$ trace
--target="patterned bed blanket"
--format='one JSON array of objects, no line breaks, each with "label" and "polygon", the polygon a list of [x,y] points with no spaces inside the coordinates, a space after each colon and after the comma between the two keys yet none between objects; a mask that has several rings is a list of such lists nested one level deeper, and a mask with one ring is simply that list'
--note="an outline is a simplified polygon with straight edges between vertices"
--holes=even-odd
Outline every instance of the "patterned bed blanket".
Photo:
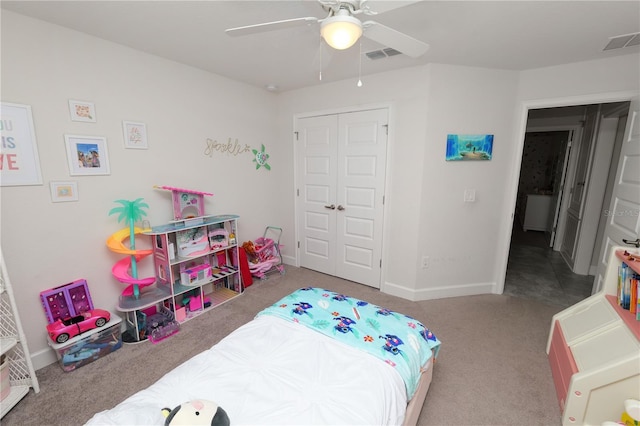
[{"label": "patterned bed blanket", "polygon": [[412,397],[416,389],[420,375],[420,369],[432,355],[436,357],[441,343],[431,331],[418,321],[406,315],[373,305],[361,300],[320,288],[306,287],[294,292],[262,311],[256,315],[272,315],[304,325],[325,335],[366,352],[382,360],[396,369],[404,381],[408,400]]}]

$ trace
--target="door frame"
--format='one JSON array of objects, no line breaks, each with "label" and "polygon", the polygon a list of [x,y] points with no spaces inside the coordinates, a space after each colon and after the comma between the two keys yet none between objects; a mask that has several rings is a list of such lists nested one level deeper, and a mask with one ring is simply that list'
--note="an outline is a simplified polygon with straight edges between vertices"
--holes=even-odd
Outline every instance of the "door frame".
[{"label": "door frame", "polygon": [[[553,126],[535,126],[526,129],[524,137],[526,137],[526,133],[531,132],[554,132],[561,131],[572,132],[572,139],[566,142],[572,144],[566,148],[570,150],[564,172],[565,176],[564,182],[563,193],[559,200],[559,206],[552,206],[553,209],[560,209],[557,213],[557,222],[556,231],[552,247],[553,251],[559,251],[562,238],[564,234],[566,216],[568,207],[568,198],[566,195],[568,185],[572,184],[574,177],[575,164],[577,160],[575,146],[576,140],[580,138],[582,129],[579,125],[557,125]],[[520,161],[522,164],[522,153]],[[523,151],[524,149],[524,139],[523,141]]]},{"label": "door frame", "polygon": [[[294,192],[293,190],[294,219],[295,266],[300,267],[300,253],[299,208],[297,199],[300,183],[298,178],[299,166],[297,159],[298,157],[298,150],[296,136],[297,130],[296,125],[298,119],[326,115],[332,115],[357,112],[378,109],[387,109],[388,113],[387,142],[387,147],[385,167],[386,169],[383,193],[387,194],[391,184],[392,159],[393,155],[395,120],[395,104],[392,102],[384,102],[378,103],[333,108],[294,114],[292,118],[294,122],[292,126],[293,130],[292,138],[294,165],[293,169],[294,175]],[[385,195],[385,202],[383,203],[382,240],[382,247],[381,251],[382,259],[388,259],[389,225],[389,204],[390,197]],[[386,282],[385,265],[384,260],[381,265],[379,286],[378,290],[382,291]]]},{"label": "door frame", "polygon": [[502,294],[504,290],[511,239],[516,206],[519,177],[521,169],[525,135],[527,131],[528,114],[530,109],[550,108],[629,101],[638,96],[638,91],[623,91],[619,92],[609,92],[586,95],[520,101],[518,108],[519,114],[515,116],[519,118],[516,124],[517,146],[513,154],[512,161],[514,165],[510,179],[510,188],[507,192],[508,196],[504,213],[505,223],[509,224],[502,236],[502,241],[498,248],[497,252],[502,254],[497,258],[497,268],[498,274],[496,282],[496,294]]}]

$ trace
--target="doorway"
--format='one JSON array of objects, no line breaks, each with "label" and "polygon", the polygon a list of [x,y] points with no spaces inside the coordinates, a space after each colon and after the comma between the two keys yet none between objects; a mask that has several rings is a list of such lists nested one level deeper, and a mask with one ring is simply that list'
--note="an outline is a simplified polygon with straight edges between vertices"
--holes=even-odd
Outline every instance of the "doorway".
[{"label": "doorway", "polygon": [[383,222],[387,143],[388,108],[296,118],[296,145],[297,195],[296,199],[298,246],[300,266],[380,289],[381,274]]},{"label": "doorway", "polygon": [[[586,268],[589,273],[575,274],[573,266],[560,252],[563,242],[572,241],[588,254],[588,264],[597,258],[602,244],[595,234],[595,229],[599,228],[598,215],[604,209],[609,196],[603,186],[601,195],[593,196],[596,191],[576,193],[584,188],[585,182],[592,176],[606,176],[617,169],[617,158],[614,138],[609,135],[599,135],[596,127],[593,138],[581,145],[582,131],[587,108],[596,109],[601,113],[604,121],[606,111],[617,111],[621,116],[628,101],[616,103],[550,108],[529,111],[517,198],[505,280],[504,293],[538,299],[563,306],[569,306],[589,296],[592,291],[594,279],[593,268]],[[549,208],[539,213],[537,219],[543,229],[528,229],[522,224],[527,212],[527,196],[533,192],[537,195],[533,201],[545,195],[555,199],[548,201]],[[583,231],[582,239],[579,227],[567,227],[567,218],[571,203],[578,196],[583,200],[582,211],[592,212],[591,218],[580,212],[578,218],[590,220],[589,229]],[[536,185],[532,185],[531,169],[538,173]],[[545,142],[537,146],[528,146],[532,141]],[[561,176],[558,167],[561,162],[565,177]],[[601,139],[600,150],[596,150],[598,137]],[[576,178],[581,169],[585,178]],[[602,128],[611,127],[609,123],[603,124]],[[549,219],[545,221],[542,215],[546,213]],[[532,151],[535,162],[531,167]],[[581,156],[584,164],[578,165]],[[549,145],[556,142],[555,147]]]}]

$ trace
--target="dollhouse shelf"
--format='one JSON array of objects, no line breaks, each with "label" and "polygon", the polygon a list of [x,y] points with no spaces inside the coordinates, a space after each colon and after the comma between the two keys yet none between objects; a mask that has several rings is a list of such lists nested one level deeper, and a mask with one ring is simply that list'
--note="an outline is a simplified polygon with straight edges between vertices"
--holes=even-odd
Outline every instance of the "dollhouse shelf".
[{"label": "dollhouse shelf", "polygon": [[239,257],[236,234],[238,215],[216,215],[177,220],[167,224],[153,227],[143,233],[152,237],[156,284],[151,288],[145,288],[137,299],[131,296],[121,296],[118,305],[118,310],[124,313],[126,318],[127,331],[123,337],[124,343],[135,343],[145,340],[152,333],[146,321],[147,317],[161,313],[169,315],[172,321],[182,323],[238,296],[243,292],[239,269]]},{"label": "dollhouse shelf", "polygon": [[186,230],[208,225],[217,224],[225,221],[238,219],[240,216],[232,215],[213,215],[211,216],[203,216],[201,222],[191,219],[176,221],[174,221],[168,224],[152,227],[150,231],[144,233],[148,235],[157,235]]}]

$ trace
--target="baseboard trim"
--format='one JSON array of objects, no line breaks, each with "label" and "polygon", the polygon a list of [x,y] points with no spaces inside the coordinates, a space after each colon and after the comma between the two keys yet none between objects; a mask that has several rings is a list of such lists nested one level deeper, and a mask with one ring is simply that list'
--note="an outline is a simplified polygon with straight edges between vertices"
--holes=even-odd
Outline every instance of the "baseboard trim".
[{"label": "baseboard trim", "polygon": [[497,283],[475,283],[453,286],[443,286],[416,290],[403,286],[392,283],[386,282],[381,289],[382,292],[391,295],[414,301],[428,300],[435,299],[485,294],[496,294]]},{"label": "baseboard trim", "polygon": [[31,358],[33,366],[36,371],[58,361],[54,351],[51,349],[44,349],[37,352],[31,354]]}]

